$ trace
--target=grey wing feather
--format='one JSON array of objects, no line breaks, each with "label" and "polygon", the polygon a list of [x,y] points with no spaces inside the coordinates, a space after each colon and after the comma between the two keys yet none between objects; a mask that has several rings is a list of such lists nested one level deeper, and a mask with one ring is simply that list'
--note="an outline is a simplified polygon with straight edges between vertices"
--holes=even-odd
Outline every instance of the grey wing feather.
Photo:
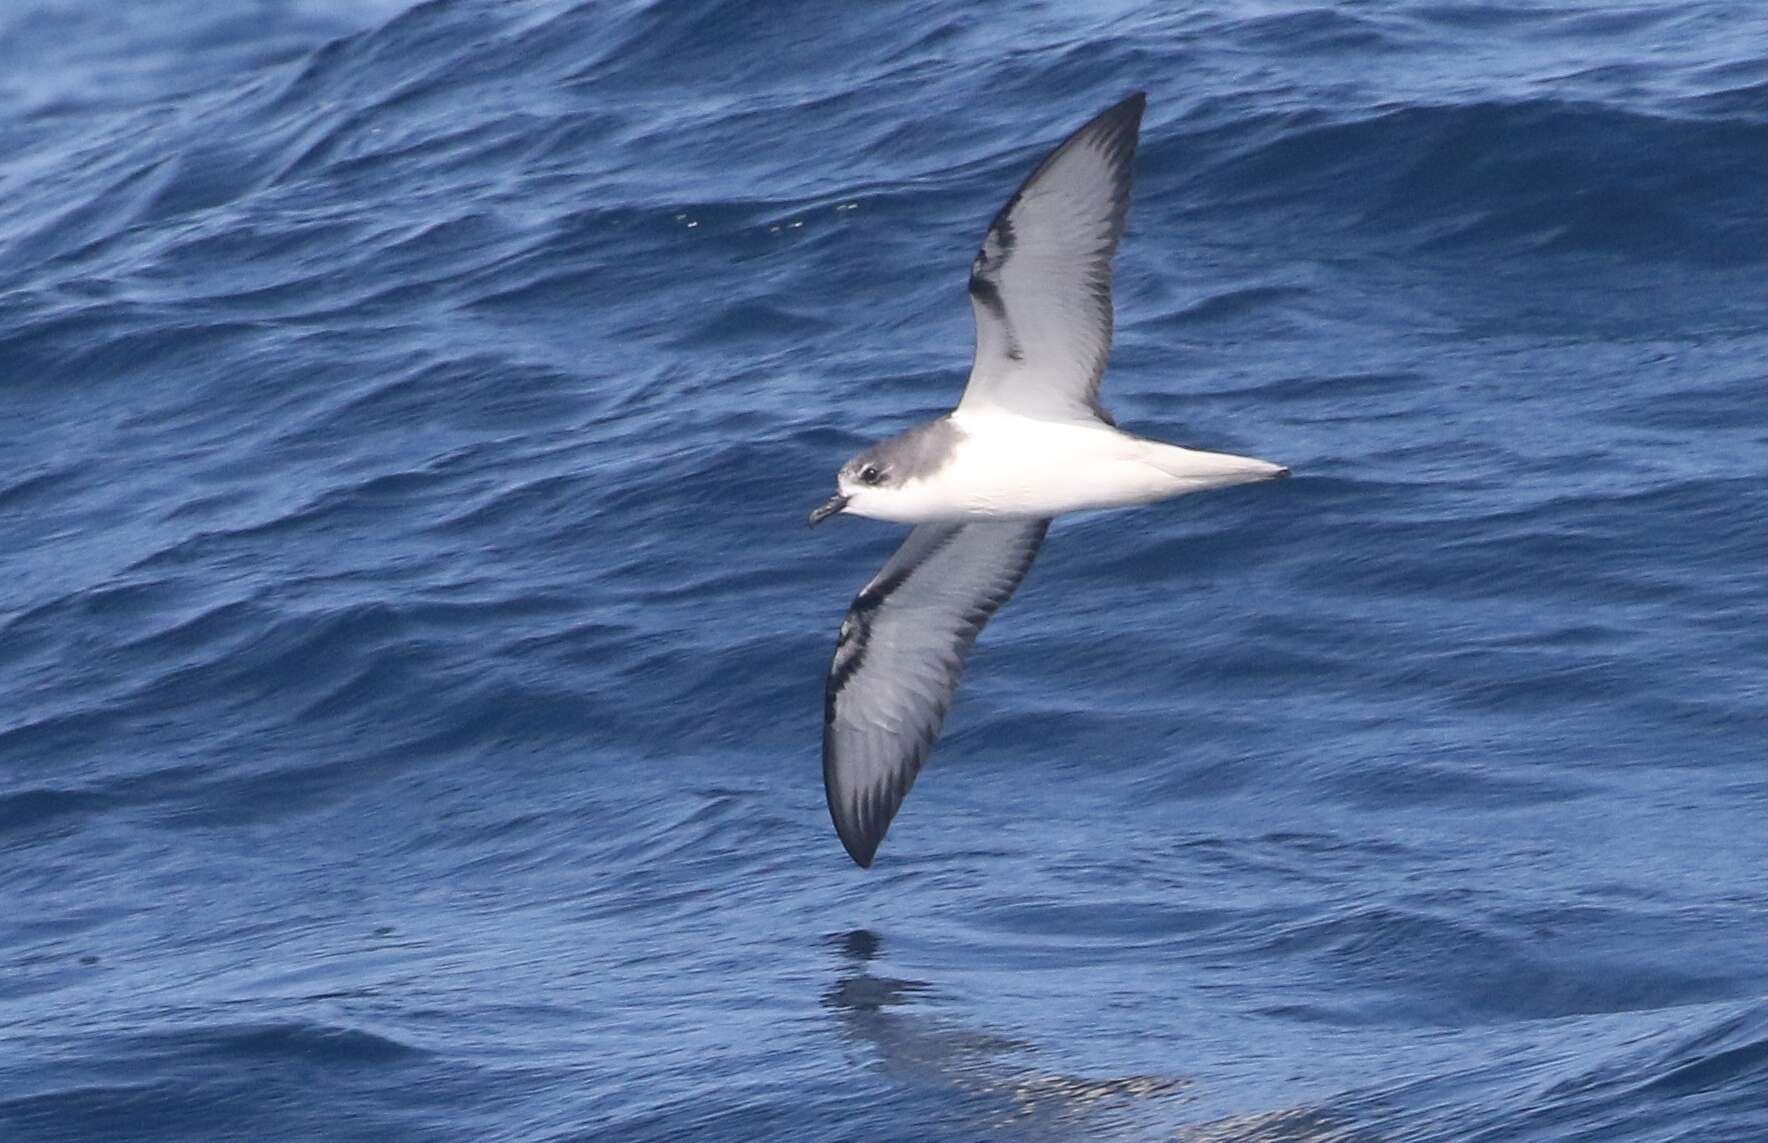
[{"label": "grey wing feather", "polygon": [[995,217],[972,266],[969,288],[977,326],[976,352],[971,376],[959,408],[996,407],[1048,420],[1106,419],[1097,399],[1113,336],[1112,260],[1125,225],[1129,205],[1133,157],[1146,98],[1138,91],[1074,132],[1041,163]]},{"label": "grey wing feather", "polygon": [[1014,593],[1034,559],[1049,524],[1048,519],[919,525],[854,600],[841,628],[825,691],[824,776],[829,808],[840,838],[851,857],[862,867],[869,866],[898,808],[911,787],[938,734],[960,676],[964,657],[987,620]]}]

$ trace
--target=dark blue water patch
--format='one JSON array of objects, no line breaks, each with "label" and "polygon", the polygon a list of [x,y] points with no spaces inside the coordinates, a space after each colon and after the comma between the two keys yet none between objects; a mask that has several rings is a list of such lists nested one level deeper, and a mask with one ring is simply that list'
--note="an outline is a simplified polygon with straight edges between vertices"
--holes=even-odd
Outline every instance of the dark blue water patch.
[{"label": "dark blue water patch", "polygon": [[1304,57],[1312,52],[1332,57],[1345,52],[1379,53],[1384,49],[1398,48],[1391,26],[1378,15],[1354,13],[1326,7],[1316,7],[1253,17],[1239,23],[1240,41],[1251,49],[1274,48],[1291,57]]},{"label": "dark blue water patch", "polygon": [[1759,114],[1726,119],[1655,116],[1591,105],[1537,99],[1530,102],[1385,108],[1370,117],[1346,122],[1325,121],[1315,112],[1273,118],[1249,131],[1244,123],[1204,130],[1184,142],[1182,167],[1177,142],[1148,148],[1148,159],[1194,188],[1192,209],[1201,217],[1310,204],[1315,246],[1346,243],[1345,226],[1413,252],[1443,252],[1478,246],[1558,256],[1591,252],[1718,264],[1760,260],[1746,194],[1761,174],[1752,167],[1764,128]]},{"label": "dark blue water patch", "polygon": [[1661,1061],[1662,1074],[1641,1086],[1647,1094],[1661,1092],[1679,1097],[1690,1097],[1718,1092],[1761,1075],[1768,1064],[1768,1038],[1762,1035],[1762,1012],[1758,1009],[1751,1009],[1699,1032],[1673,1048]]},{"label": "dark blue water patch", "polygon": [[105,808],[107,799],[89,792],[48,788],[26,788],[9,794],[0,801],[0,833],[22,832],[39,833],[60,828],[60,819],[73,815],[94,813]]},{"label": "dark blue water patch", "polygon": [[[1673,1023],[1616,1041],[1614,1036],[1588,1035],[1597,1063],[1586,1061],[1541,1068],[1541,1081],[1528,1098],[1507,1107],[1494,1106],[1489,1123],[1473,1136],[1482,1140],[1596,1138],[1615,1128],[1610,1121],[1617,1113],[1630,1116],[1626,1125],[1618,1128],[1621,1138],[1648,1139],[1691,1130],[1722,1133],[1750,1129],[1752,1109],[1737,1097],[1737,1086],[1724,1084],[1702,1089],[1697,1077],[1725,1073],[1733,1062],[1743,1062],[1743,1072],[1749,1072],[1749,1041],[1761,1024],[1759,1006],[1695,1006]],[[1673,1102],[1659,1103],[1653,1096],[1674,1084],[1677,1075],[1697,1076],[1695,1087],[1680,1092]],[[1726,1045],[1742,1045],[1741,1057],[1727,1055]],[[1429,1081],[1420,1081],[1418,1088],[1436,1086]]]},{"label": "dark blue water patch", "polygon": [[[139,1036],[131,1046],[134,1066],[124,1071],[75,1049],[62,1060],[72,1083],[55,1092],[13,1094],[0,1103],[0,1115],[12,1128],[46,1138],[75,1138],[96,1133],[122,1138],[145,1138],[143,1127],[170,1116],[201,1115],[206,1129],[222,1133],[259,1131],[295,1123],[353,1138],[370,1138],[378,1131],[410,1129],[424,1122],[424,1115],[375,1113],[358,1101],[360,1094],[396,1073],[438,1087],[449,1086],[449,1077],[422,1065],[422,1052],[366,1031],[295,1023],[225,1031],[221,1029]],[[342,1085],[338,1101],[324,1107],[302,1097],[303,1090],[317,1081]]]},{"label": "dark blue water patch", "polygon": [[318,1061],[346,1066],[383,1064],[425,1054],[418,1049],[360,1029],[305,1025],[300,1023],[274,1024],[249,1026],[221,1031],[207,1030],[199,1036],[184,1038],[179,1049],[197,1055],[231,1057],[240,1055]]}]

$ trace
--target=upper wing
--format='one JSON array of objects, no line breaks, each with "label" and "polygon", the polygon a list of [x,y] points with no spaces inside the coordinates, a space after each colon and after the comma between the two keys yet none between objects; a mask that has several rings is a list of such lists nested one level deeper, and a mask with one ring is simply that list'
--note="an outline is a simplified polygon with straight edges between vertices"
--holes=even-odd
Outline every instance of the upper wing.
[{"label": "upper wing", "polygon": [[1096,400],[1112,340],[1111,261],[1124,228],[1129,202],[1132,162],[1146,97],[1138,91],[1076,131],[1042,162],[996,216],[973,263],[969,286],[977,327],[976,355],[959,409],[995,407],[1046,419],[1106,419]]},{"label": "upper wing", "polygon": [[831,815],[846,850],[861,867],[868,866],[936,738],[958,682],[964,657],[988,618],[1013,594],[1035,557],[1049,523],[1048,519],[919,525],[855,599],[841,627],[825,696],[824,778]]}]

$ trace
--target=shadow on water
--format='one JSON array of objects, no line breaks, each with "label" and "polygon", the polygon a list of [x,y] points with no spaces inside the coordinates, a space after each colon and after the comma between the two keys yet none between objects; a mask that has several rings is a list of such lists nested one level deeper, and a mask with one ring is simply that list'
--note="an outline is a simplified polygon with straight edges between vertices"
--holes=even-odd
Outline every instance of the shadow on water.
[{"label": "shadow on water", "polygon": [[828,941],[842,955],[843,971],[823,995],[823,1004],[838,1014],[847,1040],[875,1051],[878,1068],[892,1078],[915,1084],[931,1084],[967,1091],[976,1089],[976,1078],[993,1070],[1012,1071],[1002,1057],[1031,1050],[1029,1044],[1003,1037],[951,1028],[936,1015],[916,1006],[916,1001],[933,999],[933,986],[927,982],[878,975],[871,970],[883,947],[880,937],[867,929],[829,936]]},{"label": "shadow on water", "polygon": [[1038,1047],[1024,1039],[958,1027],[931,1009],[939,997],[931,982],[887,976],[877,971],[885,943],[876,932],[861,929],[829,935],[824,942],[837,953],[841,967],[821,1000],[836,1016],[847,1041],[870,1052],[880,1073],[907,1088],[958,1099],[957,1119],[970,1129],[1020,1138],[1059,1139],[1166,1139],[1252,1143],[1349,1143],[1373,1138],[1350,1130],[1326,1112],[1302,1108],[1197,1122],[1196,1109],[1186,1115],[1191,1080],[1174,1075],[1078,1076],[1037,1067]]},{"label": "shadow on water", "polygon": [[824,1005],[849,1014],[873,1014],[884,1008],[908,1003],[915,994],[928,992],[932,986],[926,982],[876,976],[869,971],[869,964],[878,958],[882,945],[881,937],[869,930],[860,929],[829,936],[825,941],[840,952],[847,970],[824,995]]}]

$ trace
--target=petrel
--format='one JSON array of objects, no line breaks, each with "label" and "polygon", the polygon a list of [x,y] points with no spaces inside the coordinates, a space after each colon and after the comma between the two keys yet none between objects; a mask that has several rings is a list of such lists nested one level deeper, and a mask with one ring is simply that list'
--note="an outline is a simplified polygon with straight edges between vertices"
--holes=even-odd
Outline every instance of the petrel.
[{"label": "petrel", "polygon": [[836,495],[809,515],[813,526],[838,512],[914,525],[906,540],[855,598],[842,624],[825,690],[823,769],[828,803],[839,838],[856,864],[868,867],[938,735],[968,651],[984,625],[1021,583],[1054,516],[1065,512],[1144,504],[1196,491],[1286,476],[1288,470],[1265,460],[1186,449],[1122,432],[1097,401],[1113,334],[1112,263],[1129,207],[1132,162],[1147,97],[1138,91],[1076,130],[1043,160],[995,216],[971,265],[969,289],[976,325],[975,356],[966,388],[954,411],[872,446],[839,469]]}]

